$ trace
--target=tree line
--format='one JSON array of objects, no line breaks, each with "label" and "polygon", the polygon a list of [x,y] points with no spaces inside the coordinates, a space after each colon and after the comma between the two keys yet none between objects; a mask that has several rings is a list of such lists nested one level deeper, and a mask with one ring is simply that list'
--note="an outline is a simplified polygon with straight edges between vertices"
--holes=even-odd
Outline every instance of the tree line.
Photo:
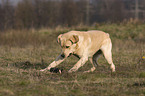
[{"label": "tree line", "polygon": [[[134,18],[134,13],[131,13],[132,7],[134,4],[133,0],[23,0],[16,5],[12,5],[10,1],[8,0],[3,0],[0,5],[0,30],[13,29],[22,29],[37,28],[48,27],[65,26],[69,27],[74,26],[76,26],[80,24],[93,24],[97,22],[120,22],[124,20],[125,19]],[[145,1],[142,1],[143,5],[145,5]]]}]

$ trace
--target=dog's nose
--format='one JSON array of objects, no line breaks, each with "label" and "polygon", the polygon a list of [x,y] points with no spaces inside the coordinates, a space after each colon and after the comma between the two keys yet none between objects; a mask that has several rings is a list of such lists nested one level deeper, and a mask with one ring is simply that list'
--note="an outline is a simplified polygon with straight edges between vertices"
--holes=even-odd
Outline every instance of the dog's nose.
[{"label": "dog's nose", "polygon": [[61,54],[61,57],[65,58],[65,55],[63,54]]}]

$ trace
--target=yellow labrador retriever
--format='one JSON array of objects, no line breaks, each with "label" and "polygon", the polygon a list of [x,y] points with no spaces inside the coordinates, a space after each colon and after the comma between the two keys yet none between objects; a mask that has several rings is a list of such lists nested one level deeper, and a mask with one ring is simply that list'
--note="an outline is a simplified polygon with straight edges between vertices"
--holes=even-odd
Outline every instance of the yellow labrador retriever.
[{"label": "yellow labrador retriever", "polygon": [[90,31],[85,32],[79,31],[71,31],[67,33],[63,34],[60,34],[57,39],[58,42],[62,48],[62,50],[61,54],[57,57],[55,61],[54,61],[46,68],[39,71],[42,71],[49,70],[54,67],[58,65],[68,57],[72,54],[80,58],[78,62],[75,64],[73,68],[72,68],[68,71],[69,73],[77,71],[80,67],[84,65],[89,59],[93,67],[89,70],[85,72],[93,72],[96,68],[97,64],[97,60],[100,54],[104,53],[104,56],[110,65],[113,73],[115,70],[115,65],[113,64],[112,57],[112,51],[111,53],[112,45],[111,40],[108,33],[107,33],[100,31],[96,30],[92,30]]}]

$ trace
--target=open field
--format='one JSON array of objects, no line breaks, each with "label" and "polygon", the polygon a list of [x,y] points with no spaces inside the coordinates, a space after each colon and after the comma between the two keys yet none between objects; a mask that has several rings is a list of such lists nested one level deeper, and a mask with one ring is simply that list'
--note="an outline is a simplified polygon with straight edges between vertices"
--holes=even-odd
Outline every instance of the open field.
[{"label": "open field", "polygon": [[[59,27],[55,29],[28,30],[14,31],[16,30],[10,30],[4,33],[0,33],[0,96],[113,96],[145,96],[145,59],[141,58],[145,55],[145,24],[103,24],[101,25],[97,25],[93,27],[79,26],[76,28],[63,28]],[[89,61],[81,68],[75,73],[69,74],[67,72],[77,61],[76,57],[70,57],[57,67],[63,68],[64,72],[61,74],[51,74],[48,72],[40,72],[39,70],[46,67],[50,63],[60,54],[61,50],[59,45],[57,44],[56,39],[59,34],[71,30],[102,30],[110,34],[113,44],[113,51],[112,49],[114,63],[116,66],[116,72],[112,74],[106,61],[102,55],[99,60],[99,64],[98,69],[91,73],[82,73],[92,67]]]}]

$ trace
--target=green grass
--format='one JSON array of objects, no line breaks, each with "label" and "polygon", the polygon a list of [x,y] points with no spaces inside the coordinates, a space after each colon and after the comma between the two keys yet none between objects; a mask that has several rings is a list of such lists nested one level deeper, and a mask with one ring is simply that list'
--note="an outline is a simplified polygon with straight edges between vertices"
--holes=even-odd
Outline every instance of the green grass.
[{"label": "green grass", "polygon": [[[142,56],[145,56],[145,24],[105,24],[103,25],[98,25],[93,27],[81,26],[74,28],[64,28],[33,30],[10,30],[7,32],[0,34],[0,96],[113,96],[145,96],[145,59],[142,59]],[[54,74],[47,72],[49,71],[43,72],[38,71],[47,66],[60,54],[61,50],[59,45],[57,44],[56,39],[59,34],[71,30],[102,30],[110,34],[113,44],[113,51],[112,49],[114,63],[116,66],[116,72],[112,74],[107,62],[102,55],[99,60],[99,65],[95,71],[90,73],[82,73],[92,67],[89,61],[75,73],[69,74],[67,72],[78,60],[77,58],[72,56],[59,65],[58,67],[65,69],[62,74]]]}]

